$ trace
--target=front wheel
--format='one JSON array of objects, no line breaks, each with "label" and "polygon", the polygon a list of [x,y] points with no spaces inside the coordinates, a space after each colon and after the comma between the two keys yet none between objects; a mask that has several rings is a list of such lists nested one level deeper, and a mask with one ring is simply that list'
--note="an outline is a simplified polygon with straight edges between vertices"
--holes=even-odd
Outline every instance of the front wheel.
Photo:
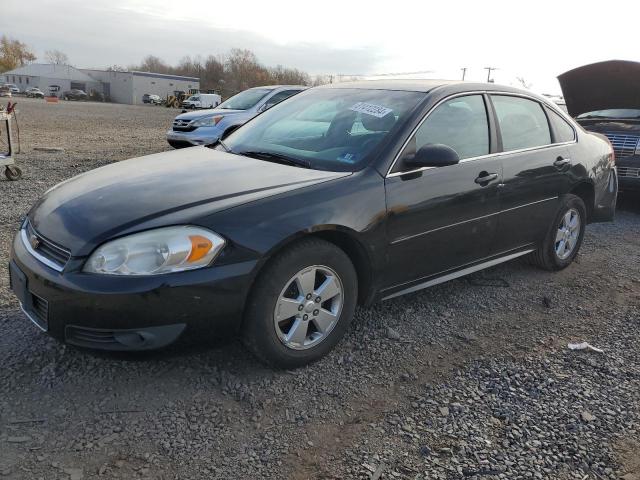
[{"label": "front wheel", "polygon": [[571,194],[560,197],[560,205],[552,224],[543,242],[536,251],[532,253],[530,259],[536,265],[547,270],[554,271],[563,269],[573,262],[581,246],[583,240],[587,219],[585,204],[581,198]]},{"label": "front wheel", "polygon": [[261,273],[248,297],[242,334],[245,345],[261,360],[270,365],[280,368],[296,368],[319,359],[335,347],[346,331],[353,317],[357,300],[358,289],[356,272],[348,256],[340,249],[331,243],[318,239],[308,239],[295,244],[273,259]]}]

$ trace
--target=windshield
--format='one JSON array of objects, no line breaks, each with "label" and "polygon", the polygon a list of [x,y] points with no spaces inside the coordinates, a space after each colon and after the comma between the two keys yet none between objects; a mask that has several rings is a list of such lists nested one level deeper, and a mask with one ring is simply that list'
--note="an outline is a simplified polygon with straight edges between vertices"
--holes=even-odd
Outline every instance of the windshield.
[{"label": "windshield", "polygon": [[579,115],[577,118],[614,118],[625,119],[640,118],[640,110],[636,109],[604,109],[606,110],[601,110],[584,113]]},{"label": "windshield", "polygon": [[258,153],[263,157],[267,154],[296,159],[315,169],[334,171],[355,171],[364,167],[369,161],[369,155],[403,123],[407,116],[424,97],[425,93],[401,91],[341,88],[319,88],[305,91],[268,110],[234,132],[224,140],[225,146],[234,153],[251,155]]},{"label": "windshield", "polygon": [[221,109],[227,109],[246,110],[254,106],[263,98],[274,89],[258,88],[246,90],[230,98],[217,107]]},{"label": "windshield", "polygon": [[199,101],[199,97],[197,96],[191,96],[186,100],[188,101],[193,101],[191,102],[198,101]]}]

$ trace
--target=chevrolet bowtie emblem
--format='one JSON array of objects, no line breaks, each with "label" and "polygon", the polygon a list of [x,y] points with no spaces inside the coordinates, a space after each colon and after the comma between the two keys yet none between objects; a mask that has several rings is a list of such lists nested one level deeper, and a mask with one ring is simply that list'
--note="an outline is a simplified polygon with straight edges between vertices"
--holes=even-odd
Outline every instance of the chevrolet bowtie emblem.
[{"label": "chevrolet bowtie emblem", "polygon": [[34,250],[38,248],[40,244],[40,241],[36,235],[32,234],[29,237],[29,242],[31,246]]}]

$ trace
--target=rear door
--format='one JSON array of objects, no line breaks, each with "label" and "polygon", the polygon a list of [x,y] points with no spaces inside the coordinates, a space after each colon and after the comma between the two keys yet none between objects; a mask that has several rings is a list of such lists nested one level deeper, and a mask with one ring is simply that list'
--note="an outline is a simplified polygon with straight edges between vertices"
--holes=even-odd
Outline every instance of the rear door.
[{"label": "rear door", "polygon": [[[411,138],[385,181],[388,217],[387,226],[389,246],[386,286],[390,287],[413,282],[487,257],[497,227],[498,189],[502,176],[500,157],[489,156],[491,143],[488,117],[484,97],[478,94],[455,97],[442,103],[433,110]],[[447,145],[454,149],[462,160],[458,165],[411,170],[403,166],[403,157],[413,154],[422,146],[430,143]],[[485,176],[491,180],[482,181]]]},{"label": "rear door", "polygon": [[497,254],[529,245],[539,243],[545,236],[558,206],[559,196],[570,189],[571,158],[568,144],[574,141],[574,132],[570,126],[570,133],[565,131],[564,138],[550,128],[548,115],[554,112],[547,112],[539,101],[525,97],[503,94],[492,94],[490,97],[497,119],[498,132],[503,152],[502,159],[503,179],[500,191],[500,214],[496,239],[491,252]]}]

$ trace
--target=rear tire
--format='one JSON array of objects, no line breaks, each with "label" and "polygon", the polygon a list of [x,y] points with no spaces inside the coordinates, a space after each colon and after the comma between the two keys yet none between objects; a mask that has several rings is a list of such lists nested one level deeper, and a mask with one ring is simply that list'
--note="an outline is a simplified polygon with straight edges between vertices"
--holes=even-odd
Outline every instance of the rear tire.
[{"label": "rear tire", "polygon": [[357,301],[358,291],[357,275],[352,263],[344,251],[324,240],[314,238],[300,241],[276,256],[261,272],[247,300],[242,335],[245,346],[261,361],[274,367],[287,369],[296,368],[318,360],[332,350],[344,335],[353,317]]},{"label": "rear tire", "polygon": [[557,271],[565,268],[573,262],[582,244],[587,220],[586,208],[582,199],[575,195],[570,194],[560,197],[560,205],[542,244],[528,258],[532,264],[549,271]]}]

